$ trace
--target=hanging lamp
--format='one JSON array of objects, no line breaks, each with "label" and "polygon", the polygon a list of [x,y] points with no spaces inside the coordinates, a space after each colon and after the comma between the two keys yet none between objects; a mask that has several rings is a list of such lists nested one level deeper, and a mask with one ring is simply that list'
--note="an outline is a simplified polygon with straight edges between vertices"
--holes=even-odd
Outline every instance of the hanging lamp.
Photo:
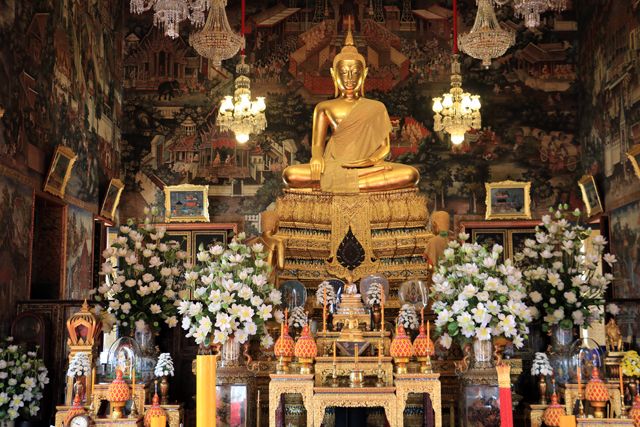
[{"label": "hanging lamp", "polygon": [[481,127],[480,100],[478,95],[472,95],[466,92],[462,88],[462,77],[460,72],[460,68],[457,39],[457,0],[453,0],[453,39],[451,69],[451,89],[441,97],[434,98],[432,108],[434,112],[434,130],[437,132],[443,131],[449,134],[453,145],[459,145],[464,142],[465,134],[469,129],[478,129]]},{"label": "hanging lamp", "polygon": [[515,42],[515,32],[508,30],[502,28],[497,19],[490,0],[477,0],[478,8],[473,27],[468,33],[460,35],[459,42],[459,48],[470,56],[477,59],[481,59],[483,68],[490,68],[492,58],[497,58],[503,55]]},{"label": "hanging lamp", "polygon": [[[251,82],[248,76],[250,69],[249,65],[245,63],[245,55],[244,48],[242,48],[240,61],[236,67],[236,72],[237,76],[234,82],[234,96],[225,96],[221,102],[216,121],[221,130],[227,130],[233,132],[238,143],[243,144],[248,142],[251,134],[260,134],[266,127],[266,117],[264,112],[266,108],[265,97],[257,97],[255,101],[250,100],[252,95],[250,90]],[[244,40],[245,30],[245,0],[242,0],[241,34]]]}]

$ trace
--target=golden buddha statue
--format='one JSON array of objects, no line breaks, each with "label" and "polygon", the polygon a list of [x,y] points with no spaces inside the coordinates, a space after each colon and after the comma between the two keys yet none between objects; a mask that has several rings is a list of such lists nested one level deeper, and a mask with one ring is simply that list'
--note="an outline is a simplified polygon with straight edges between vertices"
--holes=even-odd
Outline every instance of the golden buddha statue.
[{"label": "golden buddha statue", "polygon": [[431,232],[435,235],[429,239],[426,246],[424,256],[427,261],[435,268],[443,254],[449,243],[450,216],[448,212],[444,211],[436,211],[431,214]]},{"label": "golden buddha statue", "polygon": [[246,242],[250,245],[257,243],[263,243],[268,254],[266,262],[272,269],[272,273],[276,271],[276,268],[280,270],[284,269],[285,255],[285,246],[286,238],[277,235],[279,224],[279,220],[277,212],[273,211],[263,211],[260,216],[261,228],[262,232],[260,236],[252,238]]},{"label": "golden buddha statue", "polygon": [[[389,135],[392,128],[386,108],[382,102],[364,98],[364,83],[368,70],[365,60],[355,46],[349,25],[344,47],[334,58],[331,73],[335,87],[335,99],[320,102],[314,109],[312,132],[312,152],[310,164],[291,165],[283,171],[283,179],[288,188],[315,189],[333,193],[352,193],[391,190],[414,187],[419,180],[419,172],[411,166],[383,161],[390,152],[390,142]],[[331,130],[331,138],[325,143],[329,126]]]}]

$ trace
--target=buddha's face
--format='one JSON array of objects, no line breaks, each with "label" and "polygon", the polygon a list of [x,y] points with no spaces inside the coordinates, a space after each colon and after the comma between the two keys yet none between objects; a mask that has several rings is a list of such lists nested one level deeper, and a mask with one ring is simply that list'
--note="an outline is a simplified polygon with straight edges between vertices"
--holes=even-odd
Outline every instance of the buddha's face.
[{"label": "buddha's face", "polygon": [[341,95],[361,95],[364,82],[367,73],[367,69],[361,61],[353,59],[345,59],[337,62],[335,68],[330,69],[337,87]]}]

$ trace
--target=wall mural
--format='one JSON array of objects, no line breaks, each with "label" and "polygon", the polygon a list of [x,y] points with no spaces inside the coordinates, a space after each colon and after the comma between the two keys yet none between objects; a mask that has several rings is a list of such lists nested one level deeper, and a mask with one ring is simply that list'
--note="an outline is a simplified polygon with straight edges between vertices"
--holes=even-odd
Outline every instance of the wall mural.
[{"label": "wall mural", "polygon": [[[264,11],[263,2],[248,1],[248,61],[253,67],[252,84],[254,96],[267,95],[267,130],[244,146],[237,145],[232,135],[220,133],[214,123],[220,98],[233,92],[234,60],[224,62],[222,70],[211,70],[188,44],[188,30],[174,41],[152,28],[150,16],[127,16],[125,33],[125,115],[122,153],[128,191],[122,204],[125,216],[139,215],[143,205],[162,204],[162,186],[186,183],[210,185],[212,221],[256,221],[255,215],[269,206],[281,190],[281,170],[291,163],[309,161],[310,124],[314,104],[334,94],[328,66],[344,37],[343,27],[348,15],[355,16],[356,44],[368,61],[367,96],[385,102],[393,123],[392,160],[415,165],[422,173],[421,189],[428,194],[432,210],[446,208],[460,215],[484,212],[484,182],[508,179],[532,180],[535,211],[558,201],[580,204],[576,184],[581,154],[576,135],[576,15],[571,10],[561,15],[545,15],[543,26],[535,31],[525,30],[507,6],[498,10],[499,19],[518,31],[517,44],[489,70],[481,70],[479,61],[463,56],[464,88],[481,95],[484,128],[468,136],[466,144],[453,153],[447,137],[433,133],[431,97],[442,94],[449,86],[451,11],[450,1],[416,2],[413,24],[400,23],[400,9],[383,9],[384,23],[369,19],[368,2],[353,0],[329,5],[330,18],[315,17],[313,7],[306,17],[302,11],[275,4]],[[464,1],[461,8],[463,28],[471,28],[475,14],[475,1]],[[239,2],[231,2],[226,10],[232,26],[239,27]],[[277,15],[287,19],[269,19]]]},{"label": "wall mural", "polygon": [[67,212],[67,233],[65,287],[64,298],[79,300],[89,297],[89,292],[93,287],[92,270],[93,264],[92,260],[93,246],[93,230],[94,224],[93,215],[82,209],[70,206]]},{"label": "wall mural", "polygon": [[105,0],[92,0],[84,2],[42,0],[26,2],[5,0],[3,4],[3,15],[0,23],[0,105],[6,111],[0,122],[0,153],[4,163],[22,172],[45,174],[55,146],[61,144],[70,147],[79,157],[67,190],[69,195],[91,204],[98,204],[99,190],[118,172],[121,102],[121,51],[122,37],[115,25],[120,23],[120,4]]},{"label": "wall mural", "polygon": [[609,236],[612,251],[620,260],[615,266],[616,281],[613,286],[613,296],[617,299],[640,298],[638,287],[640,283],[640,219],[640,182],[625,154],[635,144],[640,143],[640,5],[639,1],[621,2],[608,0],[600,2],[589,2],[581,9],[579,21],[589,30],[582,32],[580,74],[584,76],[584,99],[581,103],[580,139],[583,143],[584,154],[582,167],[586,172],[594,175],[604,195],[603,199],[604,209],[609,215]]},{"label": "wall mural", "polygon": [[15,308],[16,301],[29,298],[30,278],[29,265],[31,250],[31,239],[33,203],[33,190],[27,186],[10,178],[0,176],[0,326],[10,320],[12,312]]}]

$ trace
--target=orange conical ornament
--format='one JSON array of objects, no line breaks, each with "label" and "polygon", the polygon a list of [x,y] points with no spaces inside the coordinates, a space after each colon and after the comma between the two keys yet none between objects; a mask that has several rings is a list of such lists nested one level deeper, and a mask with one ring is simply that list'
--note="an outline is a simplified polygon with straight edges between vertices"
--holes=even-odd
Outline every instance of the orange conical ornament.
[{"label": "orange conical ornament", "polygon": [[107,399],[111,404],[112,408],[112,418],[117,419],[122,418],[122,410],[127,402],[131,397],[131,392],[128,384],[122,378],[123,375],[121,369],[116,369],[116,377],[109,386],[107,393]]},{"label": "orange conical ornament", "polygon": [[390,355],[393,357],[396,364],[396,373],[401,374],[406,374],[408,370],[406,366],[413,354],[413,347],[409,337],[406,335],[404,327],[402,325],[398,325],[396,329],[396,334],[391,343],[390,348]]},{"label": "orange conical ornament", "polygon": [[423,322],[419,328],[419,333],[414,341],[413,346],[413,350],[417,360],[419,361],[421,365],[420,369],[421,373],[428,373],[431,369],[430,362],[430,358],[434,353],[434,344],[431,340],[429,336],[425,332],[425,326]]},{"label": "orange conical ornament", "polygon": [[634,426],[635,427],[640,427],[640,395],[638,394],[637,393],[634,399],[633,405],[629,413],[630,418],[633,420]]},{"label": "orange conical ornament", "polygon": [[555,390],[551,396],[551,403],[548,405],[543,414],[543,420],[546,426],[551,427],[559,427],[560,421],[561,416],[566,415],[564,406],[559,403],[557,394]]},{"label": "orange conical ornament", "polygon": [[76,394],[72,406],[67,413],[64,419],[63,424],[65,426],[69,426],[70,421],[75,417],[82,414],[87,413],[81,401],[80,394]]},{"label": "orange conical ornament", "polygon": [[604,418],[604,409],[610,397],[606,384],[600,379],[598,367],[593,367],[592,372],[592,376],[585,388],[585,397],[594,409],[594,418]]},{"label": "orange conical ornament", "polygon": [[166,413],[164,409],[160,405],[160,399],[156,391],[152,400],[152,406],[146,412],[144,416],[144,427],[150,427],[152,418],[160,417],[164,417],[166,424]]},{"label": "orange conical ornament", "polygon": [[282,374],[288,372],[288,364],[292,359],[294,355],[295,345],[294,341],[289,334],[289,329],[285,318],[285,319],[281,327],[281,335],[276,341],[274,347],[274,354],[278,359],[277,372]]},{"label": "orange conical ornament", "polygon": [[294,353],[298,360],[301,366],[300,371],[301,374],[311,374],[311,366],[315,357],[317,356],[317,346],[310,332],[309,325],[304,325],[301,335],[295,344]]}]

